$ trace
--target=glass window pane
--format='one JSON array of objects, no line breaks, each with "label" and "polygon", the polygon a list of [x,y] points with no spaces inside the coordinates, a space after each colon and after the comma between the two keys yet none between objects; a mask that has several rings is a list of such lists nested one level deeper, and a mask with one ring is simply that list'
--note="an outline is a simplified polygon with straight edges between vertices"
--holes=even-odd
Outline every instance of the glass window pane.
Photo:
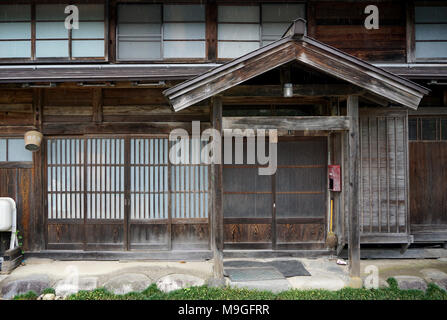
[{"label": "glass window pane", "polygon": [[205,5],[165,5],[163,9],[164,21],[172,21],[176,22],[183,21],[205,21]]},{"label": "glass window pane", "polygon": [[0,23],[0,39],[31,39],[31,23],[25,22],[18,22],[14,23]]},{"label": "glass window pane", "polygon": [[418,40],[447,40],[447,24],[419,24],[415,25],[415,39]]},{"label": "glass window pane", "polygon": [[264,23],[262,26],[262,37],[263,41],[272,41],[280,39],[290,25],[289,23]]},{"label": "glass window pane", "polygon": [[161,33],[161,24],[120,24],[118,27],[118,33],[120,37],[127,36],[130,38],[145,37],[155,36],[160,37]]},{"label": "glass window pane", "polygon": [[6,140],[4,139],[0,139],[0,162],[2,162],[6,161]]},{"label": "glass window pane", "polygon": [[77,5],[77,6],[79,10],[79,17],[80,21],[99,20],[104,20],[104,5],[100,4],[85,4],[81,5]]},{"label": "glass window pane", "polygon": [[32,152],[29,151],[25,149],[25,146],[24,139],[8,139],[8,161],[32,161]]},{"label": "glass window pane", "polygon": [[432,119],[428,118],[430,119],[422,119],[422,140],[437,140],[436,119]]},{"label": "glass window pane", "polygon": [[120,41],[118,51],[118,58],[125,60],[139,60],[160,59],[161,55],[161,42],[147,42],[125,41]]},{"label": "glass window pane", "polygon": [[259,48],[259,43],[257,42],[219,42],[218,44],[218,48],[219,58],[235,58],[241,56]]},{"label": "glass window pane", "polygon": [[416,58],[436,58],[447,57],[447,42],[416,42],[415,50],[415,54]]},{"label": "glass window pane", "polygon": [[218,22],[250,22],[259,23],[260,17],[260,10],[259,6],[218,6]]},{"label": "glass window pane", "polygon": [[37,22],[36,25],[36,38],[39,39],[68,39],[68,31],[65,27],[63,22]]},{"label": "glass window pane", "polygon": [[409,119],[409,140],[417,140],[417,119]]},{"label": "glass window pane", "polygon": [[184,40],[205,39],[205,23],[168,23],[164,25],[163,31],[164,37],[162,38],[169,40]]},{"label": "glass window pane", "polygon": [[31,6],[29,5],[25,5],[22,4],[18,5],[0,5],[0,21],[30,21],[31,19]]},{"label": "glass window pane", "polygon": [[164,58],[205,58],[205,41],[165,41],[164,44]]},{"label": "glass window pane", "polygon": [[244,25],[232,24],[222,24],[218,26],[218,40],[251,40],[260,41],[260,32],[259,25],[251,24]]},{"label": "glass window pane", "polygon": [[105,50],[104,47],[104,40],[73,40],[72,45],[72,57],[76,58],[83,57],[104,57]]},{"label": "glass window pane", "polygon": [[415,21],[416,23],[427,22],[447,22],[447,7],[431,6],[433,7],[419,7],[419,6],[415,8]]},{"label": "glass window pane", "polygon": [[125,22],[161,22],[161,5],[138,5],[132,4],[130,5],[120,5],[118,8],[118,23]]},{"label": "glass window pane", "polygon": [[79,25],[79,29],[73,29],[72,31],[72,35],[73,39],[77,39],[81,38],[85,39],[100,38],[104,38],[104,22],[80,22]]},{"label": "glass window pane", "polygon": [[58,5],[50,4],[46,4],[44,5],[37,5],[36,8],[36,19],[39,20],[63,21],[65,21],[66,16],[65,11],[65,7],[68,5],[62,4],[56,4]]},{"label": "glass window pane", "polygon": [[30,58],[31,56],[31,41],[0,41],[0,58]]},{"label": "glass window pane", "polygon": [[68,40],[58,40],[52,41],[48,40],[43,40],[39,41],[36,41],[36,57],[40,58],[51,57],[67,57],[69,56],[68,51]]},{"label": "glass window pane", "polygon": [[262,22],[289,22],[289,24],[294,20],[298,18],[305,18],[304,4],[262,4]]}]

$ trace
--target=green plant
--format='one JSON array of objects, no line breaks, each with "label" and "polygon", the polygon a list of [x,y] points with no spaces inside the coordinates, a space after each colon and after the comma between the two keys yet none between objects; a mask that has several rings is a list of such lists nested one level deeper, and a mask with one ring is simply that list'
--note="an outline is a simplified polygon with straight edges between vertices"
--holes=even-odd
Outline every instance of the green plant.
[{"label": "green plant", "polygon": [[39,297],[38,296],[34,291],[29,291],[26,293],[18,295],[13,298],[15,300],[35,300]]},{"label": "green plant", "polygon": [[42,293],[43,294],[55,294],[55,289],[51,288],[47,288],[43,290]]}]

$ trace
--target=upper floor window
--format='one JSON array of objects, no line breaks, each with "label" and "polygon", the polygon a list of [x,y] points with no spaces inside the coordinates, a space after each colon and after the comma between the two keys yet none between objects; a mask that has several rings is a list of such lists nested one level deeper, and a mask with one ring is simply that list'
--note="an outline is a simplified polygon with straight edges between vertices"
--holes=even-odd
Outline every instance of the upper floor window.
[{"label": "upper floor window", "polygon": [[49,4],[21,5],[0,5],[0,58],[27,59],[55,59],[74,60],[82,58],[105,58],[105,16],[103,4],[87,4],[77,5],[79,12],[79,29],[66,29],[65,22],[67,15],[65,11],[66,5],[58,4]]},{"label": "upper floor window", "polygon": [[263,4],[252,6],[240,6],[222,5],[218,6],[218,58],[235,58],[257,49],[262,46],[269,44],[276,40],[280,39],[292,21],[298,18],[304,18],[304,4]]},{"label": "upper floor window", "polygon": [[415,55],[416,59],[429,60],[447,59],[447,6],[416,6],[415,11]]},{"label": "upper floor window", "polygon": [[32,161],[32,152],[25,149],[25,143],[23,138],[0,138],[0,162],[28,162]]},{"label": "upper floor window", "polygon": [[205,5],[170,5],[148,4],[121,4],[118,8],[117,51],[117,56],[119,60],[147,60],[189,58],[205,58],[206,52],[205,9]]}]

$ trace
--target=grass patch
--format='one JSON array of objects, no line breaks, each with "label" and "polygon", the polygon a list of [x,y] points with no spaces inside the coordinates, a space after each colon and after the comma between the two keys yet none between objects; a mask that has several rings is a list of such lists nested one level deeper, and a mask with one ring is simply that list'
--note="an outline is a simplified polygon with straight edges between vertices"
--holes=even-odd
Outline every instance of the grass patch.
[{"label": "grass patch", "polygon": [[[426,292],[419,290],[400,290],[395,279],[391,278],[388,281],[390,287],[381,289],[359,289],[345,288],[338,291],[316,290],[298,290],[294,289],[275,294],[271,292],[227,287],[223,288],[213,288],[205,286],[182,289],[166,293],[160,291],[154,283],[141,293],[134,292],[123,295],[116,295],[103,288],[99,288],[92,291],[81,291],[68,297],[67,300],[447,300],[447,292],[441,289],[433,283],[429,284]],[[37,295],[32,292],[13,298],[17,300],[25,300],[36,299]]]},{"label": "grass patch", "polygon": [[14,300],[35,300],[39,297],[38,296],[34,291],[28,291],[28,292],[23,294],[17,295],[12,299]]}]

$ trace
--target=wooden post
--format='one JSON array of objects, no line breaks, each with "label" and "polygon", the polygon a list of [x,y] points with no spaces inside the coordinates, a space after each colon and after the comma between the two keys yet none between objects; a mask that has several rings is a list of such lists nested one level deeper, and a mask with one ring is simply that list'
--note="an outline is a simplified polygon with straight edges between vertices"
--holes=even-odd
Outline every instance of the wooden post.
[{"label": "wooden post", "polygon": [[359,104],[358,100],[358,96],[349,96],[347,100],[347,114],[351,119],[351,124],[348,141],[349,145],[349,209],[349,235],[348,240],[349,250],[350,272],[351,277],[356,278],[360,278],[360,239],[359,216],[359,113],[358,108]]},{"label": "wooden post", "polygon": [[[222,164],[211,164],[211,180],[212,208],[211,231],[210,235],[211,237],[211,242],[214,258],[214,268],[213,272],[215,280],[223,280],[223,195],[222,190],[223,186],[222,173]],[[222,102],[221,97],[217,96],[212,98],[211,113],[211,123],[213,128],[219,131],[222,138]]]}]

